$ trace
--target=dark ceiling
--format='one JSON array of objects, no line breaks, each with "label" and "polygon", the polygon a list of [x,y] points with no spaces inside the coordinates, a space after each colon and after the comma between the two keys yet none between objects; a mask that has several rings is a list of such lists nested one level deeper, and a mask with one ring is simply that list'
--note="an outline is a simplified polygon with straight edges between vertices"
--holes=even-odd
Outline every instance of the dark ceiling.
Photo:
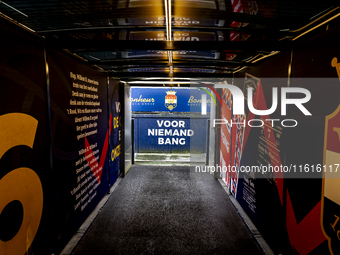
[{"label": "dark ceiling", "polygon": [[130,0],[57,1],[53,0],[38,0],[15,1],[0,1],[1,16],[29,29],[33,32],[44,37],[48,47],[56,48],[101,71],[108,72],[112,77],[229,77],[238,72],[262,62],[282,51],[290,50],[314,34],[340,23],[336,15],[340,15],[340,1],[264,1],[236,0]]}]

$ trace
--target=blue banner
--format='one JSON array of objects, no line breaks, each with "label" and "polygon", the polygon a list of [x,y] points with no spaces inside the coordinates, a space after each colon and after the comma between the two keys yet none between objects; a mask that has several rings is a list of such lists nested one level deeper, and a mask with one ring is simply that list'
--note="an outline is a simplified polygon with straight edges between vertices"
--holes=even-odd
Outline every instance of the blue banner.
[{"label": "blue banner", "polygon": [[109,138],[110,142],[109,147],[109,185],[112,187],[121,172],[120,167],[121,143],[121,133],[122,125],[121,120],[122,116],[121,111],[121,105],[119,95],[119,82],[116,80],[110,79],[109,94],[109,122],[110,120],[109,127]]},{"label": "blue banner", "polygon": [[201,112],[202,104],[202,94],[206,94],[206,102],[207,112],[210,112],[211,103],[214,103],[210,95],[203,90],[198,88],[146,88],[131,88],[131,111],[148,112]]},{"label": "blue banner", "polygon": [[163,152],[170,153],[206,153],[207,127],[208,120],[204,118],[191,119],[187,118],[173,118],[151,117],[140,117],[135,119],[135,153],[159,153]]}]

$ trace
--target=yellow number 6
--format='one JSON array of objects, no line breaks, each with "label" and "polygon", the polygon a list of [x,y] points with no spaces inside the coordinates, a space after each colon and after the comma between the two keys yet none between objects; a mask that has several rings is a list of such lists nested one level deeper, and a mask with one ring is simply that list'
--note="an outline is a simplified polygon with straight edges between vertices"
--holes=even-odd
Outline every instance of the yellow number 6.
[{"label": "yellow number 6", "polygon": [[[39,226],[41,218],[43,206],[43,192],[41,183],[37,174],[29,168],[22,167],[13,170],[0,179],[0,216],[6,205],[15,200],[20,201],[24,210],[22,223],[20,229],[12,239],[5,242],[0,239],[0,250],[1,254],[25,254],[32,242],[35,236]],[[25,145],[33,148],[34,141],[38,123],[36,119],[28,115],[20,113],[11,113],[0,116],[0,159],[10,149],[19,145]]]}]

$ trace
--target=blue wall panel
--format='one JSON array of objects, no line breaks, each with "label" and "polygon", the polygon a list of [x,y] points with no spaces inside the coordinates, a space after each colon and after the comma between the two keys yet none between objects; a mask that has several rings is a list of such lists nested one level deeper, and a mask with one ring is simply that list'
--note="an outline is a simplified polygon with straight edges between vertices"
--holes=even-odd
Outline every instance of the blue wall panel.
[{"label": "blue wall panel", "polygon": [[206,148],[207,126],[207,119],[199,118],[195,119],[172,117],[156,117],[148,114],[146,117],[141,117],[135,118],[135,152],[139,153],[153,152],[182,153],[188,153],[190,152],[201,153],[205,152]]},{"label": "blue wall panel", "polygon": [[109,107],[110,133],[109,138],[110,142],[109,157],[109,185],[112,186],[114,184],[121,172],[120,166],[121,154],[122,125],[121,120],[122,116],[121,109],[122,107],[119,96],[119,81],[111,79],[109,81],[109,92],[108,90],[109,96],[108,101]]}]

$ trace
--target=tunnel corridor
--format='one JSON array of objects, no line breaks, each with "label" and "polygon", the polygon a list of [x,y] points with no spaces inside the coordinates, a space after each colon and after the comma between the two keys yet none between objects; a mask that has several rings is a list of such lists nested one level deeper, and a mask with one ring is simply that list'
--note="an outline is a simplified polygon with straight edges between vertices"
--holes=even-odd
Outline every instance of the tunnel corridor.
[{"label": "tunnel corridor", "polygon": [[5,0],[0,2],[0,255],[161,254],[255,254],[299,255],[340,254],[340,191],[340,169],[340,49],[339,45],[340,21],[340,1],[246,0],[39,0],[22,1]]}]

